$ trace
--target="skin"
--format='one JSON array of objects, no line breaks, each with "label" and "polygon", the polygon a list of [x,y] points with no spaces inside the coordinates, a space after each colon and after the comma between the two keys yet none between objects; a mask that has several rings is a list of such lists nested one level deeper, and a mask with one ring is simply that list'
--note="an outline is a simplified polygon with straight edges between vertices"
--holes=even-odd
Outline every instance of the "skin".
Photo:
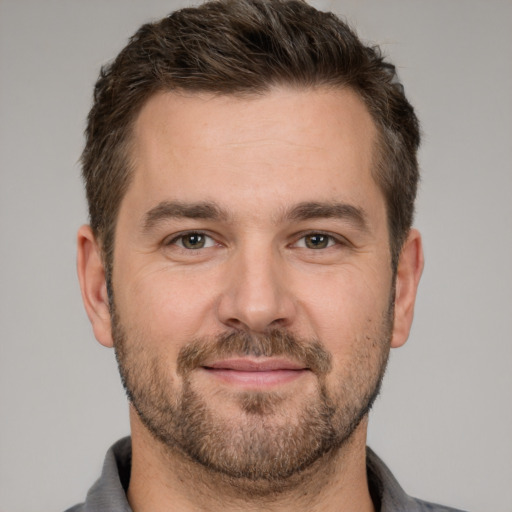
[{"label": "skin", "polygon": [[[158,93],[145,104],[135,124],[133,143],[134,178],[122,202],[117,223],[113,270],[114,301],[125,331],[144,342],[144,352],[156,357],[169,376],[169,387],[179,396],[184,383],[176,368],[179,351],[193,340],[238,330],[258,334],[280,327],[301,338],[319,340],[331,357],[331,370],[325,378],[325,386],[334,397],[341,381],[353,373],[356,380],[378,371],[380,356],[406,342],[412,321],[415,297],[423,265],[420,234],[412,229],[403,247],[397,271],[393,324],[389,339],[380,340],[393,286],[385,201],[371,174],[376,128],[362,101],[350,90],[294,90],[283,88],[249,98],[195,94]],[[132,474],[128,497],[133,510],[276,510],[373,511],[366,480],[365,455],[367,420],[366,416],[343,447],[318,461],[278,495],[248,498],[220,477],[155,441],[131,406],[133,455]],[[245,367],[240,371],[193,371],[190,382],[219,418],[244,426],[247,421],[237,399],[242,392],[274,393],[282,399],[281,413],[269,417],[274,424],[296,417],[306,402],[316,396],[318,377],[310,371],[257,372]],[[98,342],[109,347],[114,345],[100,246],[88,226],[83,226],[78,233],[78,270],[85,306]],[[182,204],[214,203],[224,214],[216,218],[192,218],[162,214],[162,207],[178,201]],[[342,215],[292,216],[303,203],[348,205]],[[206,236],[204,248],[188,249],[182,234],[199,231]],[[294,361],[248,356],[235,364],[247,365],[274,362],[281,367]],[[311,248],[317,233],[328,237],[320,248]]]}]

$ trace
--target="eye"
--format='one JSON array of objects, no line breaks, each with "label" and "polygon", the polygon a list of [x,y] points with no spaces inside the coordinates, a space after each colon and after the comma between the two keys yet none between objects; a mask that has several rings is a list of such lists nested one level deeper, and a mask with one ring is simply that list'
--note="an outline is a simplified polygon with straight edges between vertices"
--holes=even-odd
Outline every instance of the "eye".
[{"label": "eye", "polygon": [[296,244],[296,246],[304,248],[317,250],[320,249],[324,249],[332,246],[336,244],[337,242],[332,236],[321,233],[312,233],[302,237]]},{"label": "eye", "polygon": [[206,248],[211,247],[215,245],[215,241],[209,236],[199,232],[189,232],[178,236],[171,240],[167,245],[175,245],[181,248],[189,250],[197,250]]}]

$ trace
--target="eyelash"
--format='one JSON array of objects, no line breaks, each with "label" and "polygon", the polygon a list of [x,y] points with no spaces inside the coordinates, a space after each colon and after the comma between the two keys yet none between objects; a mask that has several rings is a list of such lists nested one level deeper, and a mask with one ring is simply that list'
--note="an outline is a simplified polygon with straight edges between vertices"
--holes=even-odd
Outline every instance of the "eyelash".
[{"label": "eyelash", "polygon": [[[311,231],[307,232],[301,233],[299,237],[294,237],[295,241],[290,246],[315,251],[321,251],[337,245],[346,246],[350,243],[343,237],[337,236],[321,231]],[[205,232],[198,230],[194,230],[181,233],[172,237],[171,239],[165,239],[163,245],[167,247],[174,245],[180,249],[188,252],[195,251],[202,249],[206,249],[218,244],[212,236]],[[192,248],[184,246],[183,241],[186,237],[190,237],[195,235],[211,240],[205,243],[209,244],[205,247]],[[315,237],[315,236],[327,238],[327,245],[324,247],[307,247],[307,242],[304,242],[304,246],[300,247],[298,245],[300,241],[305,240],[309,237]]]},{"label": "eyelash", "polygon": [[[312,250],[324,250],[337,245],[347,245],[347,241],[342,237],[333,235],[322,231],[310,231],[305,233],[301,233],[301,237],[297,238],[293,245],[297,247],[300,241],[304,241],[304,246],[300,247],[301,248]],[[309,237],[323,237],[327,239],[327,245],[324,247],[317,247],[315,248],[311,247],[307,247],[306,239]]]},{"label": "eyelash", "polygon": [[[196,230],[184,232],[174,236],[170,239],[164,239],[163,245],[167,247],[174,245],[180,249],[186,251],[192,251],[211,247],[217,244],[214,238],[208,234],[202,231]],[[195,236],[194,235],[208,239],[214,242],[205,247],[201,247],[196,249],[188,248],[183,245],[183,240],[187,237]],[[177,242],[181,241],[181,245]]]}]

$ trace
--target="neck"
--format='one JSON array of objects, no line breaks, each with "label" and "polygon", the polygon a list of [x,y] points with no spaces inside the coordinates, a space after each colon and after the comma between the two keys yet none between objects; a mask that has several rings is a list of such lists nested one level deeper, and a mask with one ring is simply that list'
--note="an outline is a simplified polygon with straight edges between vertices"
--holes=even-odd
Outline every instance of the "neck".
[{"label": "neck", "polygon": [[217,511],[228,512],[243,510],[251,511],[294,512],[375,512],[369,492],[366,474],[366,440],[367,418],[363,420],[351,437],[341,448],[325,455],[304,471],[281,482],[253,481],[232,478],[210,470],[175,451],[171,451],[153,438],[141,423],[131,407],[130,414],[132,433],[132,467],[128,495],[128,500],[134,512],[184,512]]}]

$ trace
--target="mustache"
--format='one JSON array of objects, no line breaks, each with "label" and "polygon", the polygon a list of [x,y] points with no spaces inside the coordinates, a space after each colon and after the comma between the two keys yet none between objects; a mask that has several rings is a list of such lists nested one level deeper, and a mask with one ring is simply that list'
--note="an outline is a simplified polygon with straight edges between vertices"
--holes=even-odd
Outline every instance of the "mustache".
[{"label": "mustache", "polygon": [[240,356],[269,357],[276,356],[284,356],[288,357],[321,376],[326,374],[330,371],[332,363],[331,355],[318,340],[311,340],[301,339],[282,329],[274,329],[264,333],[252,333],[244,331],[238,331],[223,333],[214,337],[194,340],[179,351],[177,362],[177,371],[178,375],[184,375],[196,368],[204,366],[206,362],[221,358]]}]

